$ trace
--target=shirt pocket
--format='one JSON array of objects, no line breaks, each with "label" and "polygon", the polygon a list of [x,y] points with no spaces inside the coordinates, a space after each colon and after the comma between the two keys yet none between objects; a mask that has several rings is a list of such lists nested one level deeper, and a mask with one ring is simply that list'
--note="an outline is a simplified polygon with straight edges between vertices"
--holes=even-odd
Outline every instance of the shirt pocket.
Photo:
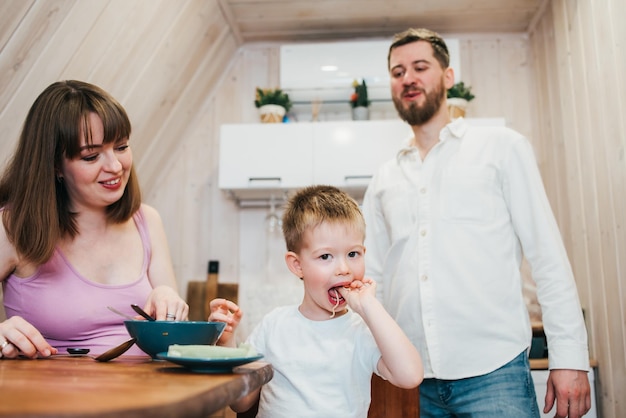
[{"label": "shirt pocket", "polygon": [[495,199],[497,187],[496,178],[496,169],[489,167],[454,167],[444,172],[441,189],[441,207],[443,220],[452,222],[475,223],[485,223],[494,220],[496,210]]}]

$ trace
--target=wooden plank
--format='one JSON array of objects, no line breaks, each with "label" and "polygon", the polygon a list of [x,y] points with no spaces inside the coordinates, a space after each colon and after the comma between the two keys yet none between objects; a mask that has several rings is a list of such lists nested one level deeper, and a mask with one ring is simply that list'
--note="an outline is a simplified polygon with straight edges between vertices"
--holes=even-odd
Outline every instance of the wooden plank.
[{"label": "wooden plank", "polygon": [[[234,1],[230,0],[230,6],[244,39],[291,39],[307,37],[326,38],[330,29],[335,37],[339,34],[346,36],[377,36],[383,34],[389,35],[412,26],[426,26],[435,30],[460,32],[467,31],[485,31],[520,32],[525,31],[539,5],[538,0],[521,0],[514,2],[481,1],[469,7],[466,2],[454,1],[442,3],[428,2],[370,0],[366,1],[340,1],[324,0],[316,2],[314,8],[309,1],[269,1],[262,2]],[[357,8],[361,13],[355,15]]]},{"label": "wooden plank", "polygon": [[217,283],[216,289],[215,293],[207,296],[207,292],[206,281],[189,281],[187,289],[187,302],[189,306],[189,320],[196,321],[206,321],[210,313],[210,310],[206,308],[205,301],[206,299],[212,300],[218,297],[233,301],[234,303],[238,303],[238,297],[239,293],[238,288],[238,284],[230,283]]},{"label": "wooden plank", "polygon": [[0,51],[3,50],[11,36],[34,3],[34,0],[4,0],[0,2]]},{"label": "wooden plank", "polygon": [[[222,37],[218,38],[220,42],[215,42],[209,50],[195,53],[200,55],[204,60],[190,77],[191,81],[183,88],[185,100],[179,100],[175,104],[163,118],[167,123],[158,126],[159,132],[153,132],[153,136],[148,136],[151,142],[139,146],[140,152],[144,152],[144,158],[137,166],[141,174],[142,185],[149,191],[155,185],[158,178],[162,177],[162,168],[170,162],[171,156],[178,148],[177,142],[170,139],[177,137],[188,128],[190,123],[196,115],[197,109],[206,101],[214,85],[210,82],[215,82],[223,76],[222,69],[226,66],[236,49],[236,43],[233,37],[229,37],[227,28],[223,27]],[[195,154],[195,158],[204,158],[204,156]],[[195,153],[192,149],[189,153]]]},{"label": "wooden plank", "polygon": [[[624,172],[624,159],[615,156],[624,149],[620,136],[624,137],[624,133],[619,131],[619,126],[612,121],[623,119],[614,100],[600,100],[593,105],[590,98],[595,94],[605,98],[612,97],[623,71],[614,69],[617,43],[608,41],[613,37],[612,25],[608,24],[614,11],[604,2],[594,4],[581,4],[574,12],[577,24],[572,24],[572,31],[577,32],[576,47],[572,52],[576,53],[587,66],[586,71],[582,72],[578,80],[583,80],[589,91],[590,103],[579,101],[579,105],[587,111],[578,122],[580,132],[589,133],[588,138],[596,136],[605,139],[597,142],[587,141],[594,152],[589,155],[596,174],[596,199],[588,202],[591,214],[597,218],[598,258],[590,262],[600,267],[601,276],[595,278],[593,285],[589,282],[589,291],[593,294],[595,301],[592,312],[602,309],[607,311],[607,317],[613,317],[608,307],[620,307],[620,312],[624,312],[626,307],[625,290],[621,283],[613,279],[620,276],[621,259],[625,253],[623,246],[621,253],[618,245],[619,235],[623,235],[615,225],[618,219],[624,219],[624,212],[616,212],[616,196],[624,195],[624,191],[616,187],[624,185],[624,177],[615,180],[613,167],[621,167],[618,171]],[[611,375],[603,383],[603,388],[609,393],[614,394],[603,398],[610,408],[616,408],[622,401],[621,396],[617,395],[619,387],[626,387],[626,375],[615,371],[626,369],[626,342],[624,338],[626,331],[626,322],[610,320],[603,324],[597,323],[600,328],[593,327],[606,332],[606,339],[609,350]],[[603,80],[599,86],[594,85],[596,80]]]},{"label": "wooden plank", "polygon": [[[141,81],[149,81],[152,73],[161,70],[152,66],[152,60],[157,51],[167,47],[167,36],[169,29],[186,5],[186,1],[150,0],[136,0],[129,2],[122,0],[116,0],[128,4],[124,6],[129,9],[122,20],[115,4],[111,4],[104,12],[111,18],[104,17],[98,24],[98,28],[94,28],[93,37],[98,38],[102,37],[109,40],[109,46],[101,50],[100,65],[95,68],[91,75],[92,79],[108,86],[111,92],[126,106],[134,96],[142,93],[136,91],[135,86]],[[137,111],[131,107],[130,117],[134,125],[150,116],[141,110]],[[109,31],[107,27],[115,17],[123,22],[123,26],[114,31]],[[135,134],[142,135],[141,131],[134,129]]]},{"label": "wooden plank", "polygon": [[204,312],[207,316],[210,312],[210,302],[218,297],[218,281],[219,265],[218,261],[209,261],[207,279],[205,283],[205,289]]},{"label": "wooden plank", "polygon": [[[193,0],[186,3],[186,6],[168,29],[164,38],[164,44],[159,47],[146,66],[146,70],[133,88],[127,101],[129,110],[134,113],[146,115],[134,125],[143,136],[138,137],[133,147],[141,156],[147,148],[160,146],[155,139],[159,130],[164,128],[163,124],[153,122],[168,120],[183,91],[188,87],[187,94],[194,90],[189,84],[198,68],[199,64],[204,61],[206,52],[211,49],[213,43],[227,27],[213,12],[219,12],[219,8],[215,2],[207,2],[200,0]],[[176,145],[175,140],[171,142],[169,136],[168,141]],[[176,136],[181,133],[177,129]]]},{"label": "wooden plank", "polygon": [[471,54],[472,58],[469,70],[474,76],[468,83],[471,83],[472,90],[477,97],[470,104],[467,117],[491,117],[502,116],[502,95],[501,74],[502,70],[498,63],[499,45],[497,39],[491,38],[489,39],[480,39],[471,41]]},{"label": "wooden plank", "polygon": [[[42,63],[41,59],[45,49],[53,40],[62,23],[74,4],[75,0],[58,1],[52,2],[36,2],[12,32],[11,38],[1,51],[0,68],[0,131],[4,133],[0,139],[0,149],[12,152],[13,144],[16,140],[23,121],[29,108],[36,97],[51,81],[57,78],[58,72],[48,73],[47,69],[53,69],[64,63],[64,55],[69,51],[59,51],[59,55],[49,62]],[[97,8],[97,4],[91,8]]]},{"label": "wooden plank", "polygon": [[368,418],[419,418],[419,389],[401,389],[384,380],[376,375],[373,375],[371,386],[371,402],[368,414]]},{"label": "wooden plank", "polygon": [[[33,7],[33,14],[29,13],[25,20],[10,43],[11,57],[16,54],[16,61],[10,69],[2,69],[6,61],[0,59],[0,79],[5,80],[4,75],[11,78],[5,83],[6,95],[0,96],[0,100],[11,95],[11,104],[0,111],[0,128],[3,132],[2,141],[17,141],[21,124],[34,100],[49,84],[59,79],[64,67],[99,14],[108,1],[98,0],[91,2],[72,2],[59,0],[54,2],[38,2]],[[13,144],[0,144],[2,150],[12,151]],[[66,30],[67,26],[71,26],[71,30]],[[7,103],[0,103],[1,107]]]},{"label": "wooden plank", "polygon": [[[598,34],[600,26],[605,27],[613,11],[602,18],[597,17],[598,6],[575,4],[564,1],[556,1],[551,4],[545,27],[554,31],[555,41],[546,54],[558,56],[561,64],[545,66],[545,71],[555,77],[550,87],[563,99],[559,102],[551,104],[549,110],[560,115],[559,119],[550,121],[554,127],[551,141],[564,143],[565,157],[566,188],[570,198],[568,207],[571,212],[571,238],[569,247],[583,305],[587,308],[591,353],[598,358],[600,369],[598,384],[603,417],[617,417],[625,414],[620,409],[620,394],[626,385],[624,376],[617,377],[614,371],[624,369],[624,321],[615,320],[624,310],[623,286],[619,286],[620,269],[620,255],[619,235],[622,228],[617,227],[624,212],[615,212],[616,205],[620,205],[615,198],[616,194],[623,196],[624,191],[618,189],[616,183],[623,189],[624,169],[623,158],[615,156],[623,155],[624,143],[618,132],[623,132],[618,126],[624,119],[612,112],[623,112],[623,102],[610,99],[616,97],[611,93],[620,82],[615,75],[607,77],[607,71],[612,72],[614,63],[601,62],[614,55],[614,51],[603,51],[614,46],[612,32]],[[604,97],[600,102],[593,102],[596,97]],[[542,34],[546,39],[551,33],[546,32]],[[620,166],[616,171],[607,167]],[[611,139],[616,140],[611,147]]]},{"label": "wooden plank", "polygon": [[205,294],[206,290],[204,281],[188,281],[187,286],[186,299],[189,306],[189,320],[194,321],[203,321],[208,319],[208,316],[205,316],[205,306],[204,308]]},{"label": "wooden plank", "polygon": [[[119,100],[123,102],[130,86],[142,71],[142,67],[146,65],[145,61],[134,61],[146,57],[140,53],[152,53],[154,43],[158,41],[159,37],[148,37],[142,38],[142,30],[161,14],[168,16],[174,11],[161,4],[158,0],[151,2],[147,0],[137,0],[130,2],[122,0],[110,0],[91,27],[90,31],[84,36],[80,45],[76,52],[67,63],[64,73],[65,77],[74,77],[75,74],[105,88]],[[126,88],[119,88],[119,78],[122,73],[128,75],[122,79]],[[143,48],[136,48],[139,44]],[[133,71],[127,70],[133,67]]]},{"label": "wooden plank", "polygon": [[518,131],[532,142],[534,140],[531,111],[535,106],[531,89],[528,87],[532,85],[531,79],[530,56],[527,38],[521,37],[516,38],[498,37],[498,61],[499,77],[503,87],[498,93],[500,97],[500,112],[506,116],[507,125]]}]

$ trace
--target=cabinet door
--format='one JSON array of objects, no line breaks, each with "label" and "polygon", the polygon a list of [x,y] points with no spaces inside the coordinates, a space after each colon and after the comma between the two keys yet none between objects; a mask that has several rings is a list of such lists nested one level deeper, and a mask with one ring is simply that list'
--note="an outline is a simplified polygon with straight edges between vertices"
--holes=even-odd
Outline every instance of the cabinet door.
[{"label": "cabinet door", "polygon": [[310,124],[295,124],[249,124],[225,125],[221,126],[220,149],[219,184],[220,189],[237,190],[248,190],[248,195],[265,190],[287,190],[301,187],[311,184],[313,180],[312,165],[313,132]]},{"label": "cabinet door", "polygon": [[333,122],[314,124],[313,160],[314,164],[313,175],[315,184],[329,184],[349,190],[355,190],[363,192],[380,165],[386,161],[394,157],[411,136],[411,129],[407,124],[399,120],[381,120],[375,121]]}]

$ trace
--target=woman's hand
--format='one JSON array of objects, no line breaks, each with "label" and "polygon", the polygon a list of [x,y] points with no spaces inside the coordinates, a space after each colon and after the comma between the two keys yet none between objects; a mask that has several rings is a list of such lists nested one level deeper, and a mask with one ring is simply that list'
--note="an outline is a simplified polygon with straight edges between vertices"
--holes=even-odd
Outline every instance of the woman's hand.
[{"label": "woman's hand", "polygon": [[360,279],[356,279],[351,282],[349,286],[337,288],[341,295],[346,301],[349,307],[359,314],[361,316],[363,316],[365,305],[368,299],[371,300],[376,298],[376,282],[370,278],[366,278]]},{"label": "woman's hand", "polygon": [[239,324],[243,314],[238,305],[231,301],[217,297],[210,302],[210,314],[208,318],[209,321],[223,322],[227,323],[225,328],[216,345],[235,347],[236,345],[234,334],[236,329]]},{"label": "woman's hand", "polygon": [[189,308],[188,304],[184,301],[174,289],[166,285],[162,285],[154,288],[148,297],[143,309],[157,320],[184,321],[188,319]]},{"label": "woman's hand", "polygon": [[24,319],[18,316],[13,316],[0,324],[0,357],[11,358],[15,358],[20,354],[30,358],[43,357],[47,357],[53,354],[57,354],[58,350],[50,345],[43,337],[37,329]]}]

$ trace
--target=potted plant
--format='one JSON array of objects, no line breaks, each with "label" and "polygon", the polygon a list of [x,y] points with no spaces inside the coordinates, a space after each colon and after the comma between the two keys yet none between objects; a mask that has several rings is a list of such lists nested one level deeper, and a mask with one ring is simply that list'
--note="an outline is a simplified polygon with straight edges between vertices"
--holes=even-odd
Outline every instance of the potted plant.
[{"label": "potted plant", "polygon": [[465,116],[465,113],[468,103],[475,98],[471,91],[471,87],[465,85],[463,81],[460,81],[452,86],[447,92],[447,102],[451,118],[456,118]]},{"label": "potted plant", "polygon": [[350,98],[350,102],[352,109],[352,118],[355,120],[365,120],[369,119],[369,106],[371,102],[368,98],[367,86],[365,80],[360,83],[356,80],[354,80],[353,85],[354,91]]},{"label": "potted plant", "polygon": [[292,106],[292,103],[287,93],[283,92],[281,88],[269,89],[262,89],[258,87],[256,89],[255,107],[259,108],[261,122],[270,123],[282,122],[286,112],[290,110]]}]

